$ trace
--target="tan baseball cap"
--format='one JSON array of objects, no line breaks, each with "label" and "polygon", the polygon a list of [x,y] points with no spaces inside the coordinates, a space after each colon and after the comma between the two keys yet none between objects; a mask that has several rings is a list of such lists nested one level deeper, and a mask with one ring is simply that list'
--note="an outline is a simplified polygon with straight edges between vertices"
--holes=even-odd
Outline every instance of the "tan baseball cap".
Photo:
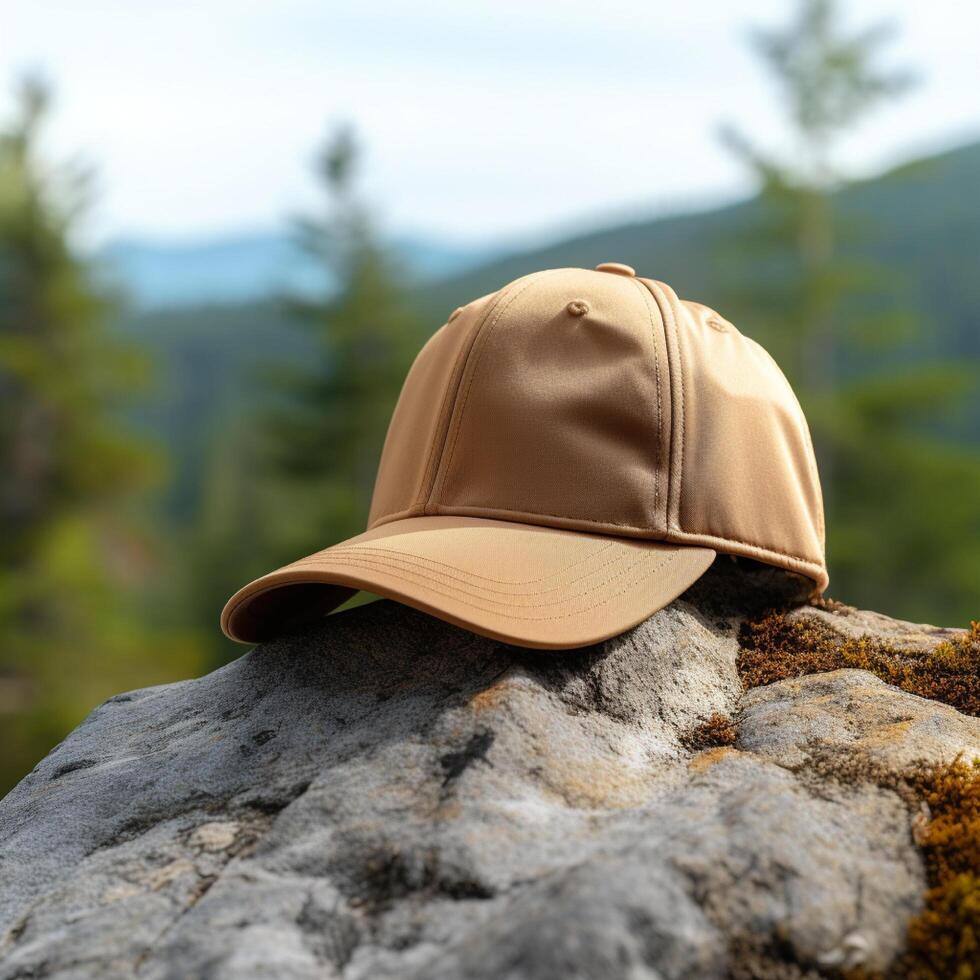
[{"label": "tan baseball cap", "polygon": [[489,637],[530,647],[571,649],[619,634],[662,608],[701,576],[719,552],[755,559],[810,578],[816,593],[827,587],[821,491],[808,427],[790,385],[766,351],[705,305],[683,301],[664,283],[637,277],[630,267],[608,262],[592,271],[570,268],[533,273],[455,311],[422,349],[408,374],[387,433],[366,532],[259,578],[238,591],[223,609],[222,628],[231,639],[255,643],[313,621],[363,589],[401,602]]}]

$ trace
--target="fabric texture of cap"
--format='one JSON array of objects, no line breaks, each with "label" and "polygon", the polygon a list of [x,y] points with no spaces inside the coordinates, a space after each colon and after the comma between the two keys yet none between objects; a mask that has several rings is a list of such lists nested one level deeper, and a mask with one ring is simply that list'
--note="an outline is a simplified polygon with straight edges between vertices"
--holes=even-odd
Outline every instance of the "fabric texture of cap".
[{"label": "fabric texture of cap", "polygon": [[781,371],[765,350],[708,307],[680,300],[666,284],[636,277],[630,267],[610,262],[595,270],[561,269],[534,273],[457,310],[422,349],[409,373],[388,429],[365,533],[263,576],[233,595],[222,614],[222,628],[231,639],[254,643],[318,619],[361,589],[389,597],[498,640],[541,648],[575,648],[621,633],[663,607],[700,577],[718,552],[754,559],[812,579],[815,594],[827,587],[821,493],[810,436],[801,408]]}]

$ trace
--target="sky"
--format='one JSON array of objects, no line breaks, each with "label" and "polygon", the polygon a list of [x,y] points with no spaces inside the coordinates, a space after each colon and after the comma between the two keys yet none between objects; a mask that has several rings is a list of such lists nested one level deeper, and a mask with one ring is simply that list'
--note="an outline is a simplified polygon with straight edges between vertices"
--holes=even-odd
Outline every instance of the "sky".
[{"label": "sky", "polygon": [[[763,142],[780,145],[779,103],[746,41],[751,28],[783,23],[794,6],[787,0],[715,0],[711,2],[536,0],[358,0],[346,3],[278,0],[0,0],[0,120],[10,116],[14,80],[25,71],[41,72],[53,85],[57,99],[45,146],[51,157],[80,156],[97,170],[99,192],[86,229],[94,242],[123,236],[187,241],[282,225],[284,218],[317,205],[317,189],[311,170],[316,149],[339,121],[352,122],[364,147],[363,187],[389,232],[466,243],[530,240],[616,218],[643,217],[727,200],[749,190],[748,177],[717,138],[720,125],[733,122]],[[899,29],[884,61],[917,72],[917,89],[867,122],[841,150],[850,172],[865,175],[914,155],[980,138],[980,71],[976,52],[980,7],[952,0],[846,0],[847,19],[855,25],[891,18]]]}]

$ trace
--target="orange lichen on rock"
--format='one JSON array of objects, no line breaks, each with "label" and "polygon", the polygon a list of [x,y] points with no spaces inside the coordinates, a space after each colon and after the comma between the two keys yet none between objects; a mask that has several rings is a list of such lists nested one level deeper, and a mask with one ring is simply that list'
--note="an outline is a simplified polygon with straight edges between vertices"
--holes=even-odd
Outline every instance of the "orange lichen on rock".
[{"label": "orange lichen on rock", "polygon": [[931,648],[920,650],[900,649],[872,636],[853,638],[843,637],[821,621],[804,617],[790,619],[781,611],[772,611],[757,620],[746,622],[741,629],[738,669],[745,688],[768,684],[786,678],[846,668],[863,669],[910,693],[949,704],[966,714],[980,716],[980,622],[973,622],[965,633]]},{"label": "orange lichen on rock", "polygon": [[731,746],[720,746],[709,748],[694,755],[688,764],[689,772],[703,772],[733,756],[738,756],[738,750]]},{"label": "orange lichen on rock", "polygon": [[469,701],[470,708],[478,712],[489,710],[498,707],[506,698],[507,689],[511,686],[508,681],[500,681],[480,690],[473,694]]}]

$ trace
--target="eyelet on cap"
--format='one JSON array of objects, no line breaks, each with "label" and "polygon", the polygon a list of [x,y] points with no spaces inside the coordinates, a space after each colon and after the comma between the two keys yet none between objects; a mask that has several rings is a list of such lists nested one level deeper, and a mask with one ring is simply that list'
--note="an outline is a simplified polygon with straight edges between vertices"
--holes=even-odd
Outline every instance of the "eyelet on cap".
[{"label": "eyelet on cap", "polygon": [[631,277],[635,277],[637,272],[631,267],[622,263],[610,262],[601,263],[595,267],[595,271],[603,272]]}]

